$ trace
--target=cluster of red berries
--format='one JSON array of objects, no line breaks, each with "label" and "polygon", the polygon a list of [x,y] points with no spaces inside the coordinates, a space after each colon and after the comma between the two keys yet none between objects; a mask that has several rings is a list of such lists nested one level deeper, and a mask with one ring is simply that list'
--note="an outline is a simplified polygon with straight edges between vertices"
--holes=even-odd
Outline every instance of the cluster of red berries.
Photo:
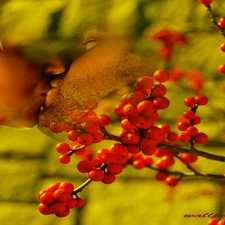
[{"label": "cluster of red berries", "polygon": [[[144,76],[138,79],[135,85],[133,92],[126,94],[121,98],[121,102],[115,107],[114,112],[116,116],[120,117],[120,126],[122,129],[118,136],[108,133],[105,127],[111,122],[111,118],[105,115],[97,116],[95,112],[91,111],[84,116],[76,125],[72,124],[71,127],[65,126],[69,143],[63,142],[59,143],[56,147],[56,151],[61,154],[58,160],[64,164],[69,163],[72,155],[81,155],[82,159],[77,163],[77,170],[81,173],[87,174],[88,179],[88,183],[92,181],[110,184],[114,182],[116,178],[124,169],[128,165],[132,165],[135,169],[151,168],[157,171],[156,180],[164,182],[170,186],[176,186],[181,177],[173,175],[166,169],[175,164],[175,159],[187,164],[197,161],[197,155],[184,153],[178,154],[164,148],[160,148],[159,144],[180,148],[181,147],[178,142],[205,143],[206,139],[203,133],[199,133],[195,125],[199,123],[200,119],[196,114],[197,106],[206,104],[208,100],[205,96],[189,97],[184,101],[186,106],[191,107],[191,110],[186,111],[183,115],[185,120],[181,121],[178,125],[179,130],[185,131],[181,134],[171,131],[169,124],[155,124],[159,117],[159,111],[168,108],[170,104],[169,100],[165,95],[167,90],[163,83],[170,79],[170,73],[164,70],[156,70],[152,77]],[[84,199],[78,198],[77,193],[72,184],[65,182],[63,183],[57,183],[45,190],[39,193],[40,204],[38,208],[41,213],[46,215],[53,214],[59,217],[67,216],[70,212],[70,208],[78,208],[84,205]],[[94,156],[93,152],[86,157],[86,151],[91,144],[98,143],[106,139],[114,140],[116,143],[112,144],[109,149],[103,148],[99,149]],[[185,132],[189,135],[189,139],[185,136]]]},{"label": "cluster of red berries", "polygon": [[214,218],[210,220],[207,225],[225,225],[225,218],[224,218],[220,220]]},{"label": "cluster of red berries", "polygon": [[[120,125],[122,129],[120,136],[121,141],[127,148],[130,153],[135,154],[141,152],[146,155],[152,155],[156,151],[156,147],[157,143],[163,140],[163,138],[159,128],[154,125],[157,120],[159,116],[158,111],[164,109],[168,108],[170,103],[169,99],[165,97],[167,90],[165,86],[161,83],[168,81],[170,76],[168,72],[163,70],[158,70],[153,74],[153,78],[146,76],[144,76],[137,80],[136,86],[134,88],[134,92],[129,94],[124,95],[121,100],[121,103],[116,106],[113,112],[122,119]],[[160,83],[158,84],[154,84],[154,80]]]},{"label": "cluster of red berries", "polygon": [[183,142],[190,142],[192,146],[195,143],[201,144],[205,144],[208,140],[208,136],[204,133],[203,132],[199,132],[195,125],[199,124],[201,122],[201,118],[197,115],[196,116],[196,111],[199,105],[200,106],[205,105],[209,102],[207,97],[202,95],[198,95],[197,97],[190,96],[190,97],[185,98],[184,103],[186,106],[191,108],[191,109],[184,112],[182,120],[178,122],[177,126],[180,131],[182,131],[182,133],[178,135],[177,140]]},{"label": "cluster of red berries", "polygon": [[57,183],[50,185],[48,189],[42,191],[38,194],[38,198],[40,202],[39,206],[38,207],[39,212],[45,215],[55,214],[58,217],[65,217],[70,214],[70,209],[74,208],[78,208],[82,207],[85,203],[84,199],[78,197],[74,198],[72,196],[74,189],[74,185],[68,182],[62,182],[64,183],[57,182]]},{"label": "cluster of red berries", "polygon": [[188,41],[185,35],[181,33],[167,28],[164,28],[151,35],[151,39],[161,42],[162,46],[159,50],[158,53],[161,58],[165,59],[169,59],[173,56],[174,46],[178,44],[183,45],[189,44],[188,43]]},{"label": "cluster of red berries", "polygon": [[[221,29],[225,29],[225,17],[221,17],[218,23],[218,25]],[[220,73],[221,73],[225,74],[225,64],[221,64],[218,69]],[[220,50],[223,52],[225,52],[225,43],[223,43],[222,45],[221,43]]]}]

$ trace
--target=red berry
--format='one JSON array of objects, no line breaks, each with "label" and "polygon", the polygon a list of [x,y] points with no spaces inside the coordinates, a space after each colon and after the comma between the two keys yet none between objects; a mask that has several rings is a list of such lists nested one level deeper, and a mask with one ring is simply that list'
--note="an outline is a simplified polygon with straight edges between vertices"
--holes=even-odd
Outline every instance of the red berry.
[{"label": "red berry", "polygon": [[196,105],[195,99],[196,98],[191,96],[184,99],[184,104],[189,107],[192,107]]},{"label": "red berry", "polygon": [[157,141],[162,141],[163,138],[164,140],[164,135],[162,129],[156,126],[153,126],[151,127],[147,130],[145,134],[147,138],[148,136],[148,138],[155,139]]},{"label": "red berry", "polygon": [[138,112],[144,115],[148,115],[152,114],[155,110],[155,106],[154,105],[151,101],[147,100],[144,100],[140,102],[137,106],[137,108]]},{"label": "red berry", "polygon": [[69,195],[70,194],[74,191],[74,185],[68,182],[62,182],[59,186],[58,188],[60,189],[64,189],[68,191]]},{"label": "red berry", "polygon": [[127,152],[127,148],[123,145],[119,143],[116,143],[111,146],[109,151],[111,152],[109,153],[116,154],[117,156],[122,155]]},{"label": "red berry", "polygon": [[170,76],[169,72],[168,72],[164,70],[158,70],[154,72],[153,77],[156,81],[161,82],[159,83],[165,82],[169,80]]},{"label": "red berry", "polygon": [[88,145],[92,144],[93,140],[93,136],[91,134],[87,133],[83,133],[79,135],[77,139],[78,143],[79,143],[83,145]]},{"label": "red berry", "polygon": [[58,158],[60,163],[64,164],[68,164],[69,163],[71,159],[69,155],[60,155],[59,158]]},{"label": "red berry", "polygon": [[220,73],[221,73],[225,74],[225,64],[221,64],[218,69]]},{"label": "red berry", "polygon": [[139,113],[136,106],[133,105],[129,103],[125,105],[123,109],[123,114],[129,118],[137,117],[139,114]]},{"label": "red berry", "polygon": [[195,125],[196,125],[200,123],[201,122],[201,118],[199,116],[195,115],[195,117],[190,121]]},{"label": "red berry", "polygon": [[170,126],[168,124],[164,123],[163,124],[159,124],[158,126],[162,131],[164,133],[168,133],[170,130]]},{"label": "red berry", "polygon": [[151,166],[152,165],[154,161],[151,157],[147,156],[143,156],[143,160],[144,160],[146,166]]},{"label": "red berry", "polygon": [[149,89],[151,89],[154,84],[154,80],[149,76],[143,76],[139,78],[136,82],[136,86],[134,88],[135,91],[139,91],[143,92]]},{"label": "red berry", "polygon": [[167,174],[162,172],[158,172],[156,175],[156,180],[158,180],[162,181],[166,179],[167,178]]},{"label": "red berry", "polygon": [[93,167],[92,168],[92,164],[90,160],[83,160],[81,161],[77,164],[77,168],[79,172],[83,173],[87,173],[91,171]]},{"label": "red berry", "polygon": [[223,219],[222,219],[216,224],[219,225],[225,225],[225,218]]},{"label": "red berry", "polygon": [[156,150],[156,147],[151,147],[147,148],[143,148],[142,151],[144,155],[151,155],[155,154]]},{"label": "red berry", "polygon": [[178,179],[174,176],[171,176],[167,177],[165,181],[166,181],[166,183],[170,186],[176,186],[178,182]]},{"label": "red berry", "polygon": [[141,149],[140,145],[134,144],[130,144],[132,145],[127,145],[127,148],[128,152],[133,153],[131,154],[136,154],[140,152],[141,150]]},{"label": "red berry", "polygon": [[61,154],[65,154],[69,152],[70,148],[69,144],[64,142],[57,144],[56,147],[56,151]]},{"label": "red berry", "polygon": [[140,137],[137,133],[130,131],[126,131],[128,132],[124,132],[121,137],[121,141],[126,144],[137,144],[139,142],[140,138]]},{"label": "red berry", "polygon": [[208,136],[204,133],[200,133],[202,132],[198,133],[198,134],[194,136],[194,141],[195,143],[204,144],[208,141]]},{"label": "red berry", "polygon": [[68,132],[67,135],[68,139],[71,141],[76,141],[79,134],[79,132],[75,130],[72,130]]},{"label": "red berry", "polygon": [[184,121],[180,121],[177,125],[177,128],[181,131],[186,131],[190,125],[190,121],[186,120],[182,120]]},{"label": "red berry", "polygon": [[178,141],[183,142],[189,142],[191,140],[191,136],[187,133],[185,132],[178,135]]},{"label": "red berry", "polygon": [[165,109],[169,107],[170,103],[169,99],[165,97],[161,96],[163,97],[156,97],[153,101],[153,103],[155,106],[156,107],[159,109]]},{"label": "red berry", "polygon": [[61,213],[65,211],[66,207],[63,202],[53,202],[49,207],[52,212],[56,214],[57,214]]},{"label": "red berry", "polygon": [[103,133],[98,132],[100,133],[97,133],[92,135],[93,137],[93,143],[97,143],[101,142],[104,138],[102,134]]},{"label": "red berry", "polygon": [[70,208],[75,208],[77,204],[77,199],[71,197],[71,198],[66,201],[65,202],[66,207],[72,209]]},{"label": "red berry", "polygon": [[192,163],[196,161],[198,157],[196,157],[198,156],[194,154],[182,153],[178,155],[180,156],[179,157],[182,161],[183,162],[186,164]]},{"label": "red berry", "polygon": [[160,84],[155,88],[154,89],[151,94],[152,97],[157,97],[164,96],[165,95],[167,91],[166,87],[162,84]]},{"label": "red berry", "polygon": [[141,139],[140,142],[140,146],[145,149],[147,148],[151,148],[156,146],[157,142],[156,140],[149,138],[145,137]]},{"label": "red berry", "polygon": [[70,213],[70,209],[68,208],[66,208],[63,212],[59,213],[55,213],[56,216],[62,218],[60,217],[65,217],[69,215]]},{"label": "red berry", "polygon": [[207,225],[218,225],[219,220],[214,218],[210,220]]},{"label": "red berry", "polygon": [[212,3],[214,1],[212,0],[197,0],[200,2],[198,3],[206,4],[207,5]]},{"label": "red berry", "polygon": [[177,136],[178,138],[178,134],[175,132],[169,132],[168,131],[167,136],[168,141],[175,142],[178,140]]},{"label": "red berry", "polygon": [[120,124],[121,128],[128,131],[129,131],[133,130],[137,127],[132,123],[126,118],[122,120]]},{"label": "red berry", "polygon": [[105,115],[99,115],[98,118],[98,122],[99,126],[106,126],[110,124],[111,122],[111,118],[109,116]]},{"label": "red berry", "polygon": [[104,172],[102,170],[95,168],[97,169],[94,169],[88,173],[89,178],[93,181],[101,181],[104,177]]},{"label": "red berry", "polygon": [[53,196],[53,193],[49,191],[45,192],[40,196],[40,202],[46,205],[50,205],[55,199]]},{"label": "red berry", "polygon": [[55,199],[61,202],[65,202],[66,201],[70,198],[70,193],[65,189],[61,189],[61,188],[57,190],[56,190],[53,195]]},{"label": "red berry", "polygon": [[164,162],[166,167],[172,166],[175,162],[174,158],[170,156],[163,156],[161,160]]},{"label": "red berry", "polygon": [[109,184],[113,183],[116,179],[116,176],[114,174],[110,174],[107,172],[104,173],[104,178],[100,181],[105,184]]},{"label": "red berry", "polygon": [[[86,123],[84,126],[84,131],[88,133],[89,134],[93,134],[91,135],[98,133],[100,129],[100,126],[98,124],[90,123]],[[93,139],[93,136],[92,137]]]},{"label": "red berry", "polygon": [[77,202],[76,208],[80,208],[84,206],[85,204],[85,200],[81,198],[76,198]]},{"label": "red berry", "polygon": [[40,203],[38,207],[39,212],[45,215],[49,215],[53,213],[52,212],[49,206],[42,203]]},{"label": "red berry", "polygon": [[196,136],[194,135],[198,134],[198,129],[194,126],[189,126],[186,131],[186,133],[187,133],[192,136]]},{"label": "red berry", "polygon": [[53,193],[56,191],[61,183],[60,182],[56,182],[56,183],[50,185],[47,190]]},{"label": "red berry", "polygon": [[122,165],[120,164],[115,163],[108,165],[107,170],[107,172],[110,174],[116,175],[121,173],[123,169]]},{"label": "red berry", "polygon": [[186,119],[190,120],[194,118],[195,116],[195,112],[191,110],[187,110],[189,111],[185,111],[183,114],[183,117]]},{"label": "red berry", "polygon": [[219,21],[218,24],[221,28],[225,29],[225,17],[222,17],[222,19],[221,17]]},{"label": "red berry", "polygon": [[222,45],[221,43],[220,50],[223,52],[225,52],[225,43],[223,43]]},{"label": "red berry", "polygon": [[134,168],[139,169],[141,169],[145,167],[145,162],[142,160],[136,160],[132,162],[134,163],[133,164]]},{"label": "red berry", "polygon": [[206,105],[208,102],[208,98],[206,96],[198,95],[199,96],[195,97],[195,102],[199,105]]}]

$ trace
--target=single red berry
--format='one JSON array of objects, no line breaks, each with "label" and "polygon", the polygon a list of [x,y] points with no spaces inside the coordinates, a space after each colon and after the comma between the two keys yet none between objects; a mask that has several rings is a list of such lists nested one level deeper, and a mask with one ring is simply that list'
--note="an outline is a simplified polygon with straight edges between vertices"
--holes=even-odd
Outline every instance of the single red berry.
[{"label": "single red berry", "polygon": [[180,121],[177,125],[177,128],[181,131],[186,131],[190,125],[190,121],[188,120],[182,120],[184,121]]},{"label": "single red berry", "polygon": [[156,81],[161,82],[159,83],[165,82],[169,80],[170,76],[169,72],[168,72],[164,70],[158,70],[154,72],[153,77]]},{"label": "single red berry", "polygon": [[183,163],[188,164],[196,161],[197,159],[197,155],[185,153],[181,153],[180,155],[179,153],[179,158],[181,159]]},{"label": "single red berry", "polygon": [[198,129],[194,126],[190,126],[186,129],[186,133],[187,133],[192,136],[196,136],[194,135],[198,134]]},{"label": "single red berry", "polygon": [[65,202],[66,201],[70,198],[70,193],[65,189],[61,189],[61,188],[57,190],[53,193],[54,198],[57,200],[61,202]]},{"label": "single red berry", "polygon": [[63,202],[59,202],[55,201],[57,202],[53,202],[49,207],[52,212],[56,214],[57,214],[61,213],[65,211],[66,207]]},{"label": "single red berry", "polygon": [[49,206],[42,203],[40,203],[38,207],[39,212],[43,214],[44,215],[48,215],[52,214],[52,212]]},{"label": "single red berry", "polygon": [[146,134],[145,132],[146,137],[153,139],[157,141],[160,141],[164,140],[164,134],[161,128],[160,128],[156,126],[151,126],[146,132]]},{"label": "single red berry", "polygon": [[104,172],[102,170],[95,168],[97,169],[94,169],[88,173],[89,178],[93,181],[101,181],[104,177]]},{"label": "single red berry", "polygon": [[76,208],[80,208],[84,206],[85,204],[85,200],[82,198],[76,198],[77,202]]},{"label": "single red berry", "polygon": [[62,142],[56,145],[56,151],[61,154],[65,154],[69,152],[70,148],[69,144],[64,142]]},{"label": "single red berry", "polygon": [[133,168],[140,169],[141,169],[145,167],[145,162],[144,161],[140,159],[141,160],[137,160],[133,161],[133,164],[131,164],[135,167]]},{"label": "single red berry", "polygon": [[167,174],[162,172],[157,172],[156,176],[156,180],[158,180],[162,181],[166,179],[167,178]]},{"label": "single red berry", "polygon": [[176,142],[178,139],[178,134],[175,132],[168,132],[167,135],[167,139],[172,142]]},{"label": "single red berry", "polygon": [[83,173],[87,173],[91,171],[93,167],[91,161],[89,160],[84,160],[80,161],[77,165],[77,168],[79,172]]},{"label": "single red berry", "polygon": [[58,158],[60,163],[64,164],[68,164],[69,163],[71,159],[69,155],[60,155],[59,158]]},{"label": "single red berry", "polygon": [[92,160],[91,159],[91,164],[93,168],[97,167],[101,167],[102,165],[102,161],[100,159],[96,158]]},{"label": "single red berry", "polygon": [[221,64],[218,69],[220,73],[221,73],[225,74],[225,64]]},{"label": "single red berry", "polygon": [[134,88],[135,91],[145,92],[146,90],[151,89],[154,84],[154,80],[149,76],[143,76],[139,78],[138,79],[136,82],[136,86]]},{"label": "single red berry", "polygon": [[140,146],[145,149],[147,148],[151,148],[156,146],[157,145],[157,141],[153,139],[145,137],[141,139],[140,142]]},{"label": "single red berry", "polygon": [[144,100],[140,102],[137,106],[137,108],[138,112],[144,115],[148,115],[152,114],[155,110],[155,106],[154,105],[151,101],[147,100]]},{"label": "single red berry", "polygon": [[87,133],[84,133],[80,134],[77,138],[78,143],[79,143],[83,145],[88,145],[92,144],[93,140],[93,136],[91,134]]},{"label": "single red berry", "polygon": [[62,182],[57,182],[55,183],[50,185],[47,190],[53,193],[56,191],[61,183]]},{"label": "single red berry", "polygon": [[65,202],[66,207],[72,209],[70,208],[75,208],[77,204],[77,199],[76,198],[72,198],[72,197],[66,201]]},{"label": "single red berry", "polygon": [[221,17],[218,23],[218,24],[221,28],[225,29],[225,17]]},{"label": "single red berry", "polygon": [[153,104],[154,104],[156,108],[161,109],[165,109],[169,107],[170,103],[169,99],[165,97],[161,96],[163,97],[157,97],[153,100]]},{"label": "single red berry", "polygon": [[114,108],[114,114],[119,117],[124,117],[123,109],[125,105],[124,103],[121,103],[117,104]]},{"label": "single red berry", "polygon": [[199,132],[198,134],[194,136],[194,142],[200,144],[204,144],[208,141],[208,137],[205,133]]},{"label": "single red berry", "polygon": [[104,173],[104,178],[100,181],[105,184],[109,184],[113,183],[116,179],[116,176],[114,174],[110,174],[107,172]]},{"label": "single red berry", "polygon": [[62,182],[59,186],[58,188],[60,189],[64,189],[68,191],[69,195],[70,194],[74,191],[74,185],[72,183],[66,182]]},{"label": "single red berry", "polygon": [[129,103],[125,105],[123,109],[123,114],[129,118],[137,117],[139,114],[139,113],[136,106],[133,105]]},{"label": "single red berry", "polygon": [[184,132],[178,135],[178,141],[183,142],[189,142],[191,139],[191,137],[188,133]]},{"label": "single red berry", "polygon": [[188,110],[184,112],[183,115],[184,118],[190,120],[194,118],[195,116],[195,112],[191,110]]},{"label": "single red berry", "polygon": [[100,133],[97,133],[92,135],[93,137],[93,143],[97,143],[101,142],[104,138],[102,134],[103,133],[98,132]]},{"label": "single red berry", "polygon": [[192,107],[196,105],[195,99],[196,98],[191,96],[184,99],[184,104],[189,107]]},{"label": "single red berry", "polygon": [[133,130],[137,127],[132,123],[126,118],[122,120],[120,124],[121,128],[128,131],[129,131]]},{"label": "single red berry", "polygon": [[117,156],[122,155],[127,152],[127,148],[123,145],[119,143],[114,143],[110,148],[110,153],[117,155]]},{"label": "single red berry", "polygon": [[129,144],[131,145],[127,145],[127,148],[128,152],[133,153],[131,154],[135,154],[140,153],[141,149],[140,145],[134,144]]},{"label": "single red berry", "polygon": [[153,164],[154,160],[149,156],[143,156],[143,161],[144,161],[146,166],[151,166]]},{"label": "single red berry", "polygon": [[222,45],[221,43],[220,50],[223,52],[225,52],[225,43],[223,43]]},{"label": "single red berry", "polygon": [[145,147],[147,148],[142,148],[142,151],[144,155],[151,155],[155,154],[156,150],[156,147]]},{"label": "single red berry", "polygon": [[199,116],[195,115],[195,117],[190,121],[194,124],[192,125],[196,125],[200,123],[201,122],[201,118]]},{"label": "single red berry", "polygon": [[53,193],[49,191],[45,192],[40,196],[40,202],[46,205],[50,205],[55,199],[53,196]]},{"label": "single red berry", "polygon": [[163,124],[159,124],[158,126],[162,131],[164,133],[168,133],[171,129],[169,125],[165,123],[161,123]]},{"label": "single red berry", "polygon": [[198,0],[199,2],[199,3],[207,5],[212,3],[214,1],[212,0]]},{"label": "single red berry", "polygon": [[167,91],[166,87],[162,84],[159,84],[155,89],[154,87],[154,91],[153,89],[151,95],[153,97],[157,97],[164,96],[165,95]]},{"label": "single red berry", "polygon": [[72,130],[68,132],[67,135],[68,139],[71,141],[76,141],[79,134],[79,132],[75,130]]},{"label": "single red berry", "polygon": [[111,118],[109,116],[105,115],[99,115],[98,118],[98,122],[99,126],[106,126],[110,124],[111,122]]},{"label": "single red berry", "polygon": [[178,183],[178,179],[174,176],[171,176],[167,177],[165,181],[166,181],[166,183],[170,186],[176,186]]},{"label": "single red berry", "polygon": [[166,167],[172,166],[175,162],[174,158],[170,156],[163,156],[161,159],[165,164]]},{"label": "single red berry", "polygon": [[59,213],[55,213],[56,216],[61,218],[64,217],[68,216],[70,213],[70,209],[68,208],[66,208],[63,212]]},{"label": "single red berry", "polygon": [[208,102],[208,98],[205,96],[199,95],[195,97],[195,100],[198,105],[206,105]]},{"label": "single red berry", "polygon": [[[84,131],[88,133],[89,134],[93,134],[91,135],[98,133],[100,129],[100,126],[98,124],[90,123],[86,123],[84,126]],[[93,139],[93,136],[92,137]]]},{"label": "single red berry", "polygon": [[140,138],[140,137],[137,133],[130,131],[126,131],[128,132],[124,132],[121,137],[121,141],[126,144],[137,144],[139,142]]},{"label": "single red berry", "polygon": [[121,173],[123,169],[122,165],[120,164],[115,163],[108,165],[107,170],[107,172],[110,174],[116,175]]}]

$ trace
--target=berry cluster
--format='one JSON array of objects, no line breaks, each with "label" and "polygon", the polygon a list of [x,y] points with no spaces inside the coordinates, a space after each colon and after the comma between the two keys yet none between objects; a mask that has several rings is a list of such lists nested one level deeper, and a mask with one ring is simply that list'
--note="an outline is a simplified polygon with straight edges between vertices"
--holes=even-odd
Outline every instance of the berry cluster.
[{"label": "berry cluster", "polygon": [[200,95],[196,97],[191,96],[186,98],[185,97],[184,103],[186,106],[191,108],[191,109],[184,112],[182,120],[178,122],[177,126],[180,131],[182,131],[182,133],[178,135],[177,140],[183,142],[190,142],[192,147],[195,143],[201,144],[205,144],[208,140],[208,136],[205,133],[199,132],[195,125],[199,124],[201,122],[201,118],[197,115],[196,116],[196,111],[198,107],[198,106],[205,105],[209,102],[208,101],[207,97]]},{"label": "berry cluster", "polygon": [[[79,198],[77,194],[83,190],[92,181],[107,184],[113,183],[118,175],[122,173],[125,168],[130,165],[139,170],[144,168],[148,168],[156,171],[156,180],[163,182],[170,186],[176,186],[179,181],[186,174],[167,170],[175,164],[177,160],[191,168],[190,163],[197,161],[197,155],[193,154],[173,151],[173,148],[177,149],[181,147],[179,142],[190,142],[192,148],[195,143],[205,143],[207,138],[205,134],[199,132],[195,126],[200,122],[200,118],[196,113],[198,106],[206,104],[208,100],[205,96],[189,97],[184,100],[185,105],[191,108],[183,114],[183,121],[178,122],[178,129],[183,132],[180,134],[173,132],[168,124],[164,123],[156,125],[159,115],[159,111],[169,108],[170,103],[169,99],[165,96],[167,89],[163,83],[170,79],[170,73],[164,70],[156,70],[152,77],[144,76],[138,79],[134,87],[134,91],[122,96],[121,101],[114,109],[115,115],[120,118],[120,123],[121,131],[118,136],[109,133],[105,128],[111,121],[110,117],[105,115],[97,116],[95,112],[91,111],[84,116],[78,123],[64,126],[64,131],[66,131],[69,143],[63,142],[57,144],[56,151],[60,154],[59,161],[63,164],[69,163],[72,155],[78,155],[82,157],[77,164],[77,168],[78,172],[86,174],[88,178],[86,182],[76,189],[69,182],[58,183],[39,193],[39,201],[40,199],[39,211],[44,215],[54,214],[59,217],[67,216],[72,208],[82,207],[85,203],[84,199]],[[112,140],[116,142],[107,149],[103,147],[95,152],[88,154],[90,145],[100,142],[104,140]]]},{"label": "berry cluster", "polygon": [[62,183],[58,182],[54,184],[53,184],[47,189],[42,191],[38,194],[38,198],[40,202],[39,206],[38,207],[39,212],[45,215],[55,214],[58,217],[65,217],[70,214],[70,209],[74,208],[78,208],[82,207],[85,203],[84,199],[78,197],[74,198],[72,197],[74,189],[74,185],[68,182],[64,182]]}]

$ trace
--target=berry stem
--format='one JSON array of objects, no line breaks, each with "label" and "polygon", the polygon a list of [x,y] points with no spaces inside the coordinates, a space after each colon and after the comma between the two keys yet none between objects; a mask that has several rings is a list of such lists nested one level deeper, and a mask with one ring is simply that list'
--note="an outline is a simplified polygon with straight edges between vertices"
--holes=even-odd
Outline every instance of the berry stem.
[{"label": "berry stem", "polygon": [[158,145],[157,143],[157,147],[160,148],[170,150],[176,153],[184,153],[195,154],[201,157],[217,161],[225,162],[225,157],[223,156],[221,156],[205,152],[198,150],[195,148],[194,147],[190,149],[182,148],[169,145],[159,143]]},{"label": "berry stem", "polygon": [[209,4],[207,5],[205,5],[207,9],[207,11],[208,11],[212,22],[217,28],[224,37],[225,37],[225,30],[219,26],[212,11],[211,5]]}]

